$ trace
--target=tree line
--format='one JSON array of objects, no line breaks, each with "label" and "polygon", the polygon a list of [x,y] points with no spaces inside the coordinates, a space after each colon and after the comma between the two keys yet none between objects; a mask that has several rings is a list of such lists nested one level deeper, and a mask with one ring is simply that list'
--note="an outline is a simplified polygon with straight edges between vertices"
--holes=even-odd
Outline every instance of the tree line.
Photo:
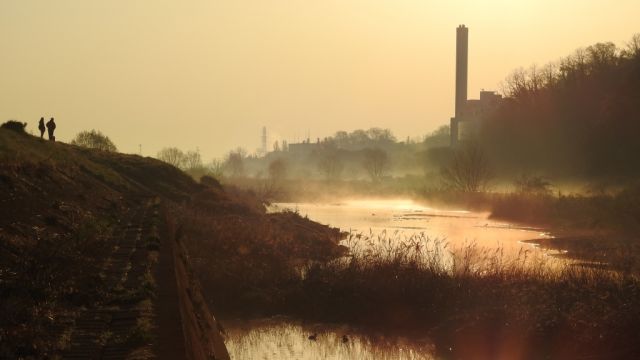
[{"label": "tree line", "polygon": [[528,69],[517,69],[506,78],[503,84],[504,100],[498,108],[484,120],[478,139],[498,169],[507,172],[517,172],[523,167],[536,171],[576,177],[622,177],[640,175],[640,162],[636,156],[640,151],[640,40],[640,34],[635,34],[623,49],[612,43],[599,43],[580,49],[559,61],[542,66],[532,66]]}]

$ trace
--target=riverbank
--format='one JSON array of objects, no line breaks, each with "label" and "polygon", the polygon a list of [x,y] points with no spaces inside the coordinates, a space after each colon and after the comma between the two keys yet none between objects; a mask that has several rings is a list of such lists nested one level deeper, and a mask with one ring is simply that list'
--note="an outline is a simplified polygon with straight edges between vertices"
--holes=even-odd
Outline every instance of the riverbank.
[{"label": "riverbank", "polygon": [[[201,208],[198,216],[185,213],[185,236],[191,237],[193,261],[213,308],[229,317],[251,319],[283,315],[306,322],[343,324],[432,339],[438,357],[492,359],[501,357],[522,359],[555,358],[570,359],[590,355],[603,358],[618,350],[623,358],[640,354],[637,323],[640,319],[640,282],[633,276],[592,268],[571,266],[549,267],[545,258],[533,258],[526,252],[512,260],[499,251],[490,251],[471,245],[461,250],[451,264],[447,248],[433,245],[434,239],[423,237],[404,238],[390,236],[387,247],[341,256],[343,252],[323,253],[314,246],[335,247],[337,237],[327,243],[327,234],[339,235],[336,229],[328,233],[305,230],[311,223],[294,212],[275,214],[254,213],[252,221],[236,212],[218,218]],[[374,240],[366,233],[351,233],[350,241],[366,243]],[[277,225],[282,221],[303,231],[295,235]],[[226,188],[227,197],[233,191]]]},{"label": "riverbank", "polygon": [[[280,202],[313,202],[334,203],[351,199],[388,199],[409,198],[426,206],[434,206],[441,209],[463,209],[490,213],[490,220],[507,222],[529,227],[540,228],[553,235],[554,240],[533,237],[529,243],[564,253],[568,257],[584,262],[617,263],[621,261],[631,262],[612,255],[619,253],[640,259],[640,247],[636,246],[640,232],[640,187],[630,184],[617,186],[615,190],[579,193],[552,192],[548,187],[528,189],[524,191],[463,193],[436,186],[424,188],[424,178],[417,176],[407,176],[397,179],[383,179],[378,183],[362,180],[309,181],[289,180],[271,181],[267,179],[234,179],[242,189],[251,189],[259,198]],[[640,270],[634,265],[633,271]],[[614,269],[622,269],[616,265]]]},{"label": "riverbank", "polygon": [[533,238],[528,243],[563,253],[564,257],[577,260],[588,266],[599,266],[618,271],[637,273],[640,269],[640,211],[640,186],[628,186],[609,193],[603,192],[595,194],[567,194],[546,192],[476,193],[461,193],[442,191],[431,191],[423,193],[421,198],[429,204],[443,204],[477,210],[488,211],[491,219],[518,223],[543,228],[553,236],[549,238]]}]

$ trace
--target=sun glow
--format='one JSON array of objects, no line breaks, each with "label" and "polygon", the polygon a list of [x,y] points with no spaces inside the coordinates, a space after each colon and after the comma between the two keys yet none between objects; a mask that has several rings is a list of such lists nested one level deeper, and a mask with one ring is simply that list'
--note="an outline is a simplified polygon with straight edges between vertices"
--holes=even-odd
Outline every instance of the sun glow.
[{"label": "sun glow", "polygon": [[[205,158],[218,156],[238,145],[255,150],[262,125],[290,142],[310,133],[312,138],[331,135],[336,131],[375,126],[392,129],[399,138],[424,135],[447,122],[453,112],[455,29],[460,23],[469,26],[469,97],[474,99],[482,88],[499,90],[499,83],[515,68],[554,61],[580,47],[607,40],[622,45],[637,30],[636,14],[640,13],[640,2],[621,0],[614,5],[604,0],[580,1],[434,1],[412,0],[386,1],[322,1],[246,0],[217,2],[198,0],[190,2],[156,1],[151,10],[143,1],[81,2],[69,0],[33,2],[5,1],[0,4],[0,31],[7,35],[0,40],[0,73],[4,86],[0,90],[0,118],[14,118],[32,122],[47,112],[59,119],[59,139],[65,142],[82,129],[100,128],[124,152],[138,152],[141,143],[144,155],[153,155],[166,144],[189,150],[198,147]],[[176,136],[186,128],[193,129],[188,138]],[[226,133],[212,141],[212,134]]]}]

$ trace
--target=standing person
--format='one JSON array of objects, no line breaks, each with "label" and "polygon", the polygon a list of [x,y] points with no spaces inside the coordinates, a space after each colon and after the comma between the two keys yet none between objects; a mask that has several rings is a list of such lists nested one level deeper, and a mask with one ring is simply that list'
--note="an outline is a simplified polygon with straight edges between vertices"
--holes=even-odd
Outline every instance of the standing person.
[{"label": "standing person", "polygon": [[44,117],[41,117],[41,120],[40,118],[38,128],[40,132],[40,136],[42,140],[44,135],[45,129]]},{"label": "standing person", "polygon": [[55,139],[54,132],[56,128],[56,125],[54,121],[54,118],[53,117],[47,122],[46,127],[48,131],[48,136],[50,141],[54,141],[55,143]]}]

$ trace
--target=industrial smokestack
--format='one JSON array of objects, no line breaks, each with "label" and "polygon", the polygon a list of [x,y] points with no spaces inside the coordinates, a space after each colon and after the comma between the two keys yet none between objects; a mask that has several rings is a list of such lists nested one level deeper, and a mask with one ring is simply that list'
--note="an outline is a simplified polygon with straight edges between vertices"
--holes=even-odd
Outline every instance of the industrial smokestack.
[{"label": "industrial smokestack", "polygon": [[457,29],[456,54],[456,83],[455,106],[455,117],[458,118],[461,114],[467,100],[468,65],[468,28],[461,24]]}]

